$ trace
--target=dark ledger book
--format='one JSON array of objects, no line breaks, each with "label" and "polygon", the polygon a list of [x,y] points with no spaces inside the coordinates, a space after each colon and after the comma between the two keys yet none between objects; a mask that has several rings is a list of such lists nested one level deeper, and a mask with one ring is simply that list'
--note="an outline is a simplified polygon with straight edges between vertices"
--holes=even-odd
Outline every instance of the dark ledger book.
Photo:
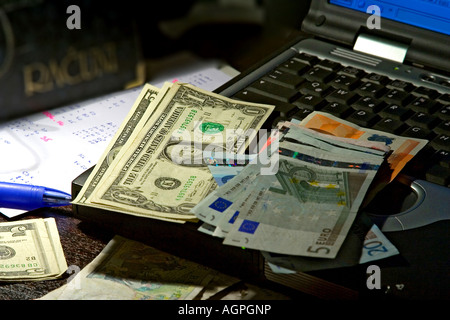
[{"label": "dark ledger book", "polygon": [[13,118],[97,96],[143,83],[142,63],[140,42],[130,10],[122,10],[119,5],[101,1],[85,1],[8,0],[0,2],[0,122]]}]

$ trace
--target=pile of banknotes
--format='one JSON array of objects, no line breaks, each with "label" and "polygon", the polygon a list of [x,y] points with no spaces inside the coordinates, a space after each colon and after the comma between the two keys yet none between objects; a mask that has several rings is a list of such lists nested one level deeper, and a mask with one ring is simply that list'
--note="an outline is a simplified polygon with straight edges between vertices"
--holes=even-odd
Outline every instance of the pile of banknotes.
[{"label": "pile of banknotes", "polygon": [[188,221],[204,221],[200,230],[222,238],[224,244],[260,250],[264,252],[320,258],[335,259],[361,207],[374,194],[393,179],[412,157],[426,144],[425,140],[406,138],[360,127],[326,113],[314,112],[301,121],[282,121],[272,130],[260,129],[275,107],[230,99],[186,84],[167,83],[160,89],[146,84],[129,113],[73,203],[133,215],[181,223]]},{"label": "pile of banknotes", "polygon": [[[265,145],[253,159],[243,159],[250,162],[244,166],[230,165],[230,159],[218,158],[209,167],[216,179],[224,182],[191,210],[205,225],[200,228],[215,236],[224,238],[223,244],[255,249],[271,253],[320,258],[336,258],[362,203],[370,195],[369,190],[375,190],[392,180],[413,156],[425,145],[426,141],[390,135],[360,127],[325,113],[314,112],[300,122],[282,122],[278,124],[278,131],[272,134]],[[237,156],[235,162],[240,163]]]},{"label": "pile of banknotes", "polygon": [[61,244],[57,227],[54,218],[43,218],[39,219],[30,219],[19,221],[0,223],[0,281],[36,281],[54,279],[59,278],[68,268]]}]

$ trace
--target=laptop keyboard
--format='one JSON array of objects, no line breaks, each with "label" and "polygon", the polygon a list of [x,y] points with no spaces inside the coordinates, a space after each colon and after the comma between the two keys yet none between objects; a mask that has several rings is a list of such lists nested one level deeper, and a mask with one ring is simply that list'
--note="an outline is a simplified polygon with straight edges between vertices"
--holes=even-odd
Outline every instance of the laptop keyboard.
[{"label": "laptop keyboard", "polygon": [[361,126],[399,135],[425,139],[430,141],[408,164],[403,170],[405,174],[450,188],[450,93],[442,94],[435,90],[423,87],[419,87],[404,81],[391,79],[380,74],[366,72],[360,69],[342,65],[333,61],[320,59],[309,54],[299,53],[272,70],[243,90],[237,93],[232,97],[246,101],[276,105],[274,113],[266,125],[274,127],[280,120],[296,119],[301,120],[314,111],[326,112]]}]

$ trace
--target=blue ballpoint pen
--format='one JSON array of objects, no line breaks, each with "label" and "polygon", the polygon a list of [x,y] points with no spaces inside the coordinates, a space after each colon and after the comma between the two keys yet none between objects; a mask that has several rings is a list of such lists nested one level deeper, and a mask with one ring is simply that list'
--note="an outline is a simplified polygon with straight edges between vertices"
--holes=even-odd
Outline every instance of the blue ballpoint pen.
[{"label": "blue ballpoint pen", "polygon": [[25,210],[32,210],[43,207],[65,206],[70,204],[72,198],[70,194],[54,189],[41,186],[4,182],[0,182],[0,208],[7,208]]}]

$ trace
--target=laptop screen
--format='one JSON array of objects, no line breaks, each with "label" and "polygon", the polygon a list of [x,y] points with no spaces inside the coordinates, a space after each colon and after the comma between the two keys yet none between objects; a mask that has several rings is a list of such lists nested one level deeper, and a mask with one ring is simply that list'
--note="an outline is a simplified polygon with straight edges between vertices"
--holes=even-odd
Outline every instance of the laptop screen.
[{"label": "laptop screen", "polygon": [[[385,1],[346,0],[328,0],[332,4],[364,12],[367,12],[367,8],[371,5],[377,5],[380,9],[380,17],[385,18],[404,23],[414,26],[445,34],[450,36],[450,0],[407,0]],[[372,14],[373,10],[368,13]]]}]

